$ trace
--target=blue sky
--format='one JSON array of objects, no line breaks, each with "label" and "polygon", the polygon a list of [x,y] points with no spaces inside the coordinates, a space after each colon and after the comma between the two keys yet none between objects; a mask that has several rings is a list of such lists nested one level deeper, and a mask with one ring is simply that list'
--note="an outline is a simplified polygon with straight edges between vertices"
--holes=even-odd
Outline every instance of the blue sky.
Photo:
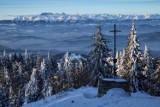
[{"label": "blue sky", "polygon": [[0,19],[10,19],[18,15],[34,15],[39,14],[43,12],[61,13],[63,12],[71,14],[96,14],[100,13],[117,14],[153,14],[160,13],[160,0],[0,0]]}]

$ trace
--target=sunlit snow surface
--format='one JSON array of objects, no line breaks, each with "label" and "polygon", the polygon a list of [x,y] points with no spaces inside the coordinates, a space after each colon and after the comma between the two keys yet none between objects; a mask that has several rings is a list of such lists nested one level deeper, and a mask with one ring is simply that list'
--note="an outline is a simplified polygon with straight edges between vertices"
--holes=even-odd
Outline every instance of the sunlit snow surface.
[{"label": "sunlit snow surface", "polygon": [[[0,21],[0,45],[8,47],[14,49],[26,49],[26,48],[30,50],[48,50],[69,51],[80,51],[87,52],[90,50],[92,42],[92,38],[91,36],[96,33],[96,27],[97,23],[43,23],[39,22],[35,23],[23,22],[19,23],[5,22]],[[137,30],[137,35],[139,39],[141,44],[141,48],[144,49],[144,44],[147,44],[150,49],[156,51],[160,51],[160,48],[156,48],[160,46],[160,20],[137,20],[139,21],[135,21],[135,23]],[[102,32],[105,36],[106,39],[107,37],[110,41],[109,45],[113,50],[113,33],[108,32],[113,29],[113,24],[117,24],[117,29],[123,31],[117,34],[117,48],[120,49],[126,47],[127,43],[127,38],[129,34],[131,26],[132,21],[131,20],[123,21],[114,21],[108,20],[110,21],[102,22]]]},{"label": "sunlit snow surface", "polygon": [[97,98],[96,96],[98,91],[97,88],[89,87],[82,87],[82,88],[75,90],[63,92],[64,93],[54,95],[45,99],[32,103],[23,106],[26,107],[159,107],[160,103],[160,97],[154,97],[142,92],[132,93],[131,95],[127,93],[122,89],[118,88],[110,89],[107,93],[107,94],[100,98]]}]

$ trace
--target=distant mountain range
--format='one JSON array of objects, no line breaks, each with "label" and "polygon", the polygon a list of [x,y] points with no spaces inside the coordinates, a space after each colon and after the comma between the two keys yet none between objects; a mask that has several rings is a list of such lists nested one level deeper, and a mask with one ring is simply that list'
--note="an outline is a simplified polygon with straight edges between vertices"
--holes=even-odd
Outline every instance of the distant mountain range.
[{"label": "distant mountain range", "polygon": [[154,14],[148,15],[150,14],[144,15],[124,15],[120,14],[116,15],[106,14],[82,14],[84,15],[74,14],[58,13],[43,13],[39,15],[20,16],[16,17],[13,21],[19,22],[20,21],[26,21],[35,22],[39,21],[52,22],[92,22],[97,21],[101,20],[99,21],[112,20],[116,20],[120,21],[125,20],[143,20],[152,19],[150,20],[155,19],[160,19],[160,14]]}]

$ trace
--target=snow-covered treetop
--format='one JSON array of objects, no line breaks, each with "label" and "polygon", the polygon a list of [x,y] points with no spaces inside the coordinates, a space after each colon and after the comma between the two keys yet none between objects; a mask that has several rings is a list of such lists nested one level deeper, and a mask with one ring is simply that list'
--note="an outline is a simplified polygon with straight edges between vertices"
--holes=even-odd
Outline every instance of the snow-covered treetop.
[{"label": "snow-covered treetop", "polygon": [[24,57],[25,55],[25,61],[27,61],[28,57],[28,50],[26,48],[24,55],[25,53]]},{"label": "snow-covered treetop", "polygon": [[[111,74],[109,62],[108,63],[107,58],[111,57],[110,56],[110,50],[107,45],[107,41],[108,42],[105,38],[103,34],[101,32],[102,28],[100,22],[97,27],[97,31],[94,35],[93,37],[94,41],[93,46],[92,44],[93,49],[90,51],[89,56],[90,63],[92,64],[92,78],[97,78],[97,77],[101,75],[103,76],[107,76],[107,75],[109,76]],[[108,74],[106,74],[106,71],[108,71]],[[96,79],[92,79],[94,80]]]},{"label": "snow-covered treetop", "polygon": [[66,62],[69,58],[72,62],[72,60],[80,60],[81,59],[86,60],[82,55],[74,53],[70,53],[68,52],[63,56],[63,60],[64,58]]},{"label": "snow-covered treetop", "polygon": [[136,35],[136,30],[134,22],[132,24],[131,31],[132,35]]},{"label": "snow-covered treetop", "polygon": [[37,77],[37,69],[35,68],[34,67],[30,78],[31,81],[35,81]]},{"label": "snow-covered treetop", "polygon": [[95,43],[93,45],[93,49],[90,54],[92,53],[93,54],[102,54],[100,56],[103,58],[105,58],[109,56],[110,54],[110,50],[107,45],[107,41],[108,42],[104,37],[104,36],[101,32],[102,28],[100,22],[99,23],[97,27],[97,31],[95,35],[94,34],[93,38],[95,41]]},{"label": "snow-covered treetop", "polygon": [[3,56],[4,58],[6,55],[6,51],[4,49]]},{"label": "snow-covered treetop", "polygon": [[144,57],[145,59],[148,55],[149,54],[149,50],[146,44],[145,43],[144,53]]},{"label": "snow-covered treetop", "polygon": [[51,51],[49,51],[48,54],[48,60],[52,59],[51,58]]},{"label": "snow-covered treetop", "polygon": [[136,30],[134,22],[132,24],[131,31],[128,41],[129,42],[128,45],[128,52],[131,52],[131,57],[133,53],[135,55],[138,57],[141,57],[139,55],[141,54],[139,41],[136,34],[137,33]]}]

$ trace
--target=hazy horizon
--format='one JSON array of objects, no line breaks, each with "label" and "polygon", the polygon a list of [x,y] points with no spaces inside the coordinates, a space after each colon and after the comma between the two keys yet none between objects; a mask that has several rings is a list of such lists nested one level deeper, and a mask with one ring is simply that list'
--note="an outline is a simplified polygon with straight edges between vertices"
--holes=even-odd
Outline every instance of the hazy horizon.
[{"label": "hazy horizon", "polygon": [[44,0],[46,1],[40,0],[29,0],[25,1],[19,0],[2,0],[4,1],[0,1],[0,20],[7,19],[11,19],[16,16],[23,15],[36,15],[44,12],[59,13],[76,14],[105,14],[103,13],[112,14],[131,14],[135,15],[146,14],[159,14],[160,9],[159,4],[160,6],[160,1],[158,0],[144,0],[138,1],[140,0],[111,0],[113,1],[107,0],[80,0],[82,1],[74,0],[68,0],[67,2],[64,0],[52,0],[54,1],[48,0]]}]

